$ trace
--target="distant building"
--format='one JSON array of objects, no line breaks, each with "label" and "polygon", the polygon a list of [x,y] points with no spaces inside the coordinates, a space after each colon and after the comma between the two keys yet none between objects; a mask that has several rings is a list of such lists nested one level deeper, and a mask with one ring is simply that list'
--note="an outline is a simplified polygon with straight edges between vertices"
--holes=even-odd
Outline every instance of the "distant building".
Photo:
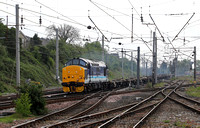
[{"label": "distant building", "polygon": [[42,45],[45,46],[50,42],[50,39],[44,38],[40,38],[41,42],[42,40]]},{"label": "distant building", "polygon": [[28,48],[30,44],[30,37],[29,37],[25,35],[24,35],[22,31],[20,31],[19,34],[19,38],[22,48]]},{"label": "distant building", "polygon": [[[31,41],[31,37],[29,37],[25,35],[24,34],[21,30],[19,33],[20,44],[21,42],[22,48],[28,48],[30,45]],[[42,45],[45,46],[50,42],[50,39],[40,38],[41,42],[42,40]]]},{"label": "distant building", "polygon": [[112,53],[109,55],[116,56],[118,58],[119,58],[119,54],[117,53]]}]

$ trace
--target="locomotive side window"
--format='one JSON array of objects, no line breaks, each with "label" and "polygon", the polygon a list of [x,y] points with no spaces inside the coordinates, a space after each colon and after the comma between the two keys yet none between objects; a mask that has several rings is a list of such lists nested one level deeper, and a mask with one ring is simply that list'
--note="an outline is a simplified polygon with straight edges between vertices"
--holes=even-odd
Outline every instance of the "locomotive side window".
[{"label": "locomotive side window", "polygon": [[72,65],[72,61],[68,61],[70,62],[67,62],[66,66]]},{"label": "locomotive side window", "polygon": [[96,75],[96,68],[94,67],[92,67],[92,75]]},{"label": "locomotive side window", "polygon": [[86,66],[86,62],[82,60],[80,60],[80,65],[82,66]]},{"label": "locomotive side window", "polygon": [[96,75],[100,75],[100,68],[98,66],[96,69]]}]

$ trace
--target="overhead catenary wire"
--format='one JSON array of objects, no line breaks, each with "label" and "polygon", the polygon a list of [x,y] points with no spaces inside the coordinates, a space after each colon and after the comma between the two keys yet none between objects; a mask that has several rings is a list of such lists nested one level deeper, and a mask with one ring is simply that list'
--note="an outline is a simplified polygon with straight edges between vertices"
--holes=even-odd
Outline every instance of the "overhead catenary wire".
[{"label": "overhead catenary wire", "polygon": [[133,5],[130,1],[131,0],[128,0],[128,1],[137,14],[140,18],[140,15]]},{"label": "overhead catenary wire", "polygon": [[195,14],[194,12],[193,14],[186,23],[181,29],[178,33],[173,39],[172,42],[177,38],[180,33],[186,26]]},{"label": "overhead catenary wire", "polygon": [[99,31],[105,38],[108,42],[109,42],[108,38],[104,35],[94,22],[89,15],[88,17],[90,20],[95,26]]},{"label": "overhead catenary wire", "polygon": [[[110,31],[100,29],[106,36],[106,32],[105,34],[104,31],[110,33]],[[127,36],[123,38],[130,38],[130,36],[126,35],[128,36],[121,34],[121,36]],[[145,46],[146,44],[149,45],[150,49],[152,47],[150,46],[148,41],[147,43],[146,41]],[[29,20],[31,19],[27,17],[28,21]],[[144,39],[145,39],[145,37],[141,37]],[[27,10],[26,12],[28,12]],[[64,19],[66,19],[65,17]],[[34,21],[33,19],[32,21]],[[116,32],[115,34],[117,34]],[[146,38],[148,38],[147,36]],[[24,5],[24,7],[25,7],[25,6]],[[44,17],[43,16],[43,18],[44,18]],[[48,18],[47,17],[47,19],[48,19]],[[52,19],[52,21],[53,21],[53,20]],[[35,23],[34,22],[34,24],[35,24]],[[27,25],[27,24],[26,23],[26,25]],[[37,23],[37,25],[38,25],[38,24]],[[188,28],[188,27],[187,26],[187,28]],[[180,36],[181,38],[181,35]],[[140,37],[139,38],[140,40]],[[165,36],[165,38],[166,38],[166,37]],[[197,36],[197,38],[198,38],[198,37]]]},{"label": "overhead catenary wire", "polygon": [[150,17],[157,29],[163,40],[164,43],[165,41],[165,40],[163,36],[155,22],[152,17],[150,13],[149,15]]},{"label": "overhead catenary wire", "polygon": [[114,17],[107,12],[101,8],[91,0],[90,1],[90,2],[102,11],[112,18],[122,26],[127,30],[130,31],[132,31],[128,28]]},{"label": "overhead catenary wire", "polygon": [[124,13],[116,10],[108,7],[99,3],[93,1],[94,3],[99,5],[105,8],[113,11],[121,14],[126,16],[130,17],[130,15]]},{"label": "overhead catenary wire", "polygon": [[[48,14],[42,13],[32,10],[25,8],[19,8],[22,9],[25,11],[27,11],[39,14],[40,15],[41,13],[41,15],[53,18],[65,21],[71,23],[81,25],[77,23],[72,21],[68,20],[55,16],[50,15]],[[14,7],[16,7],[14,5],[5,3],[4,2],[0,2],[0,3]],[[84,26],[86,26],[85,24]]]},{"label": "overhead catenary wire", "polygon": [[[75,23],[68,20],[63,19],[58,17],[43,13],[42,12],[41,15],[42,15],[53,18],[58,19],[64,21],[70,22],[71,23]],[[106,30],[101,30],[112,34],[113,34],[122,36],[126,38],[128,38],[128,37],[121,34],[120,34]],[[39,14],[41,13],[36,11],[35,11],[28,9],[24,8],[20,8],[26,11],[38,14]],[[9,6],[16,7],[14,5],[8,4]],[[47,26],[42,26],[44,25],[40,26],[43,27],[47,28]],[[8,12],[1,10],[2,11],[6,13],[8,13]],[[7,3],[1,2],[0,3],[5,4]],[[16,15],[9,13],[10,14],[14,16]],[[28,20],[27,17],[26,20]],[[31,21],[30,19],[29,21]],[[34,23],[36,23],[35,21]],[[86,26],[85,24],[84,26]]]},{"label": "overhead catenary wire", "polygon": [[57,11],[56,11],[53,9],[42,3],[37,0],[35,0],[36,2],[49,9],[54,12],[55,12],[60,15],[70,20],[74,23],[81,25],[85,27],[87,27],[87,26],[76,21],[64,15]]},{"label": "overhead catenary wire", "polygon": [[[101,8],[97,5],[91,0],[89,1],[102,11],[111,17],[121,25],[129,31],[131,32],[131,30],[129,29],[115,18]],[[151,50],[149,51],[152,51],[143,39],[141,38],[144,42],[146,46]],[[135,33],[134,36],[135,34],[138,38],[139,36],[138,37]]]},{"label": "overhead catenary wire", "polygon": [[[35,25],[31,24],[27,24],[27,23],[24,25],[33,26],[39,27],[39,23],[33,21],[26,18],[23,19],[26,20],[32,23],[37,24]],[[125,38],[130,38],[121,34],[116,33],[108,31],[109,30],[100,30],[106,32],[117,35],[122,36]],[[16,15],[11,13],[0,9],[0,11],[4,12],[13,16],[14,16]],[[41,25],[41,27],[48,28],[48,26]],[[84,31],[89,31],[87,29]],[[47,21],[49,21],[48,19]],[[13,26],[15,26],[14,24]],[[31,11],[30,10],[30,12],[31,12]],[[34,12],[33,11],[33,13],[34,13]],[[39,13],[38,12],[38,14],[39,14]],[[44,35],[44,34],[43,33],[43,35]]]}]

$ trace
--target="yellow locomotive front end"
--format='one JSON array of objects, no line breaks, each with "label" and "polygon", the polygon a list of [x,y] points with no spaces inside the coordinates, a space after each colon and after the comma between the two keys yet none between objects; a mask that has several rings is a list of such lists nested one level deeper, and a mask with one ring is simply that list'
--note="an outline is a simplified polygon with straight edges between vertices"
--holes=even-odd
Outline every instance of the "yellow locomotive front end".
[{"label": "yellow locomotive front end", "polygon": [[84,90],[85,74],[85,69],[83,67],[76,65],[69,65],[71,66],[64,67],[62,70],[62,81],[63,91],[66,92],[83,92]]}]

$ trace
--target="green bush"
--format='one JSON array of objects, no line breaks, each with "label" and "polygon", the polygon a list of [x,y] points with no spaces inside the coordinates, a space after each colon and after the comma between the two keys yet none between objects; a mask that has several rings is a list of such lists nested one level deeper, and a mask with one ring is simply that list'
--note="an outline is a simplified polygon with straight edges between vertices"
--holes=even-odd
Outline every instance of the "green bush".
[{"label": "green bush", "polygon": [[30,109],[32,104],[31,105],[31,100],[28,93],[21,93],[20,99],[19,97],[15,102],[16,106],[15,105],[15,109],[17,113],[22,115],[23,116],[29,116],[31,113]]},{"label": "green bush", "polygon": [[28,93],[30,97],[31,101],[31,105],[32,103],[30,111],[33,113],[31,114],[38,115],[42,115],[47,113],[47,109],[45,107],[46,103],[44,98],[41,96],[43,96],[42,87],[41,85],[33,84],[25,84],[25,85],[20,87],[20,92],[23,93]]}]

